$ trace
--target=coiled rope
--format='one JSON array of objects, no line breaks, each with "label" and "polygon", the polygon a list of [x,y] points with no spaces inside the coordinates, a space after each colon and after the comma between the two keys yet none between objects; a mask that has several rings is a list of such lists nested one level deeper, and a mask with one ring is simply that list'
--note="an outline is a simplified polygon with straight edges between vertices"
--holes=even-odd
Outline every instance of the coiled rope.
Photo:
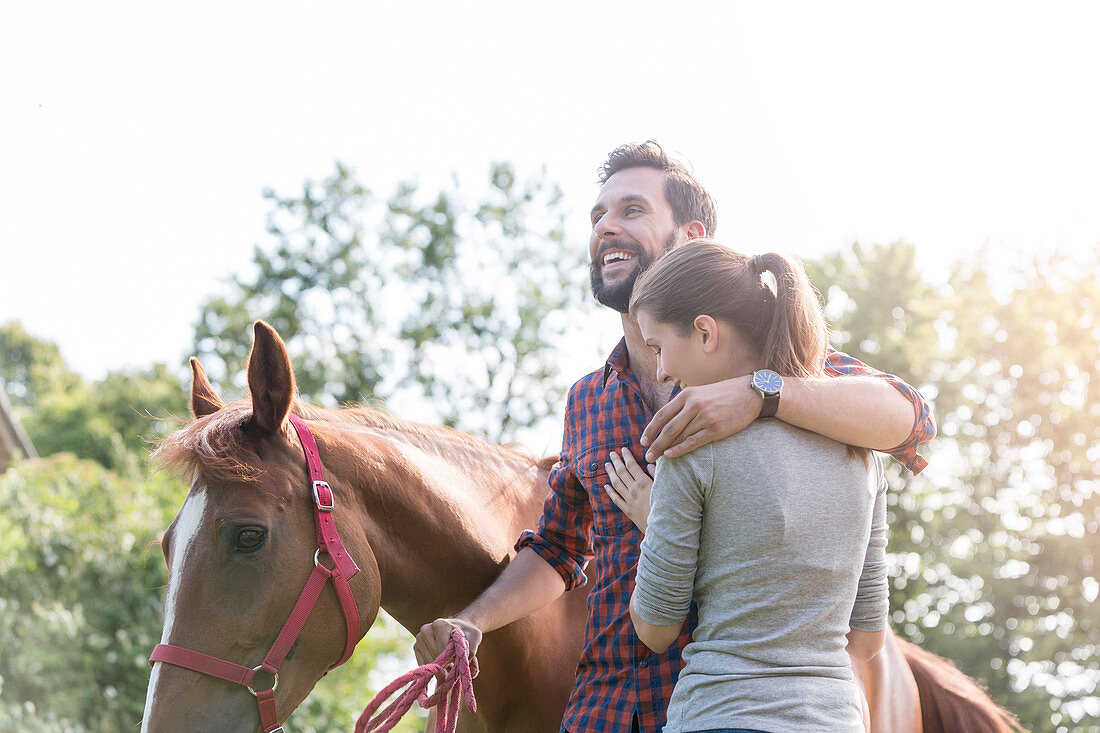
[{"label": "coiled rope", "polygon": [[[435,733],[454,733],[462,700],[465,694],[467,709],[476,713],[476,702],[471,680],[478,675],[477,658],[470,658],[468,640],[458,628],[452,630],[449,644],[442,654],[433,662],[426,664],[399,677],[377,694],[364,710],[355,725],[355,733],[385,733],[393,728],[408,711],[415,700],[424,709],[438,707]],[[407,684],[395,701],[376,714],[380,706]],[[435,691],[430,695],[426,694],[428,685],[433,678],[437,681]]]}]

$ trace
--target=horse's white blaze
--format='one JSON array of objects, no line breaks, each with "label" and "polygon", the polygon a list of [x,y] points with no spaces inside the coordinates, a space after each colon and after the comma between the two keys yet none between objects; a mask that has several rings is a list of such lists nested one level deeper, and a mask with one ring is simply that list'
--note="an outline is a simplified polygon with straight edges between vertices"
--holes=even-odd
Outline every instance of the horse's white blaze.
[{"label": "horse's white blaze", "polygon": [[[176,521],[173,539],[174,548],[169,573],[168,591],[165,606],[164,623],[161,640],[161,644],[168,643],[175,619],[176,604],[182,572],[206,510],[207,497],[204,490],[199,490],[188,497],[180,511]],[[149,716],[154,704],[159,675],[163,664],[157,664],[153,666],[147,691],[147,698],[143,716],[142,733],[147,733]]]}]

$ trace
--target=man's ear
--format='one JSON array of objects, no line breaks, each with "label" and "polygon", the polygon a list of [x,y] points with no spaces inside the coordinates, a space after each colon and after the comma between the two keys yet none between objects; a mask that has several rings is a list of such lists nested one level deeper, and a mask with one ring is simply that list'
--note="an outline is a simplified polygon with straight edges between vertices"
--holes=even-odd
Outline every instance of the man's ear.
[{"label": "man's ear", "polygon": [[694,333],[700,337],[702,346],[705,353],[712,353],[718,348],[718,327],[714,318],[704,314],[696,317],[693,323]]},{"label": "man's ear", "polygon": [[708,236],[704,226],[699,220],[693,220],[684,225],[684,230],[688,241],[696,239],[704,238]]}]

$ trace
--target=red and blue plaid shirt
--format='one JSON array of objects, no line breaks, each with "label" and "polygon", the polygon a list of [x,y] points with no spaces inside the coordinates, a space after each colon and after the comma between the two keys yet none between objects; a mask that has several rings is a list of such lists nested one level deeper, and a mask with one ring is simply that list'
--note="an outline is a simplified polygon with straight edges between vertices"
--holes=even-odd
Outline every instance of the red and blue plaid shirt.
[{"label": "red and blue plaid shirt", "polygon": [[[664,653],[654,654],[637,638],[628,611],[643,534],[610,499],[602,487],[609,482],[604,465],[610,451],[628,446],[644,466],[644,450],[638,442],[652,415],[644,403],[636,377],[629,369],[625,339],[614,349],[605,367],[584,377],[573,386],[568,397],[562,453],[550,476],[550,491],[536,532],[524,531],[515,548],[530,547],[560,573],[570,590],[583,584],[588,560],[594,560],[595,579],[588,598],[589,608],[585,640],[563,726],[572,733],[629,731],[636,712],[642,732],[658,732],[666,721],[666,708],[682,665],[681,654],[696,624],[695,604],[677,641]],[[934,436],[936,428],[929,406],[915,389],[842,353],[830,350],[825,368],[830,375],[872,375],[887,379],[914,404],[915,428],[907,441],[889,452],[916,474],[927,464],[915,450]]]}]

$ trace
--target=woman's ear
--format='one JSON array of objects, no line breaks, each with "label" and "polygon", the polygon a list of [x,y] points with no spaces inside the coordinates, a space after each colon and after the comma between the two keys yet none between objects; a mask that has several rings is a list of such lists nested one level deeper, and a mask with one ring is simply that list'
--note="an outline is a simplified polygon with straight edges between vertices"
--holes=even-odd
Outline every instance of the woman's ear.
[{"label": "woman's ear", "polygon": [[716,321],[713,317],[704,314],[696,317],[693,323],[693,328],[694,334],[700,338],[703,349],[705,353],[712,353],[718,348],[718,326]]}]

